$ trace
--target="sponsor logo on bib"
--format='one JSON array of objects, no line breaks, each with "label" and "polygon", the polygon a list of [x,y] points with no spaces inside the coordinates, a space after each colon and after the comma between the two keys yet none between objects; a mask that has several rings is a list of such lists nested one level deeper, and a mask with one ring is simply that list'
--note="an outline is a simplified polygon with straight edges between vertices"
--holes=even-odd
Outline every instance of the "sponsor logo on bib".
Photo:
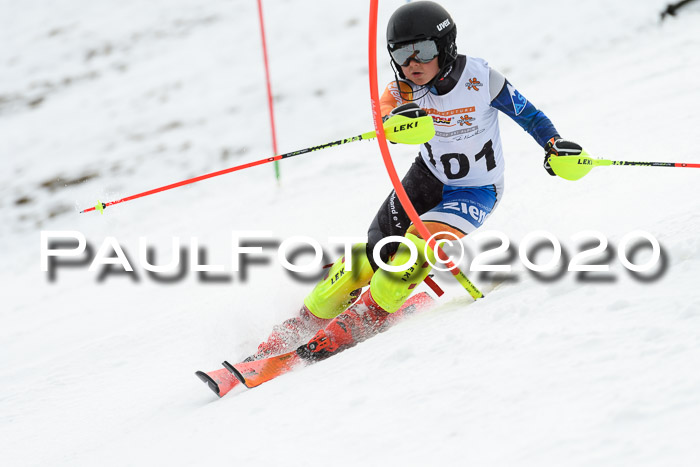
[{"label": "sponsor logo on bib", "polygon": [[462,126],[464,125],[471,126],[473,121],[476,119],[467,115],[462,115],[459,120],[459,125]]},{"label": "sponsor logo on bib", "polygon": [[470,78],[466,84],[466,86],[468,90],[472,90],[479,91],[479,88],[484,85],[480,82],[478,80],[476,77],[472,77],[474,78]]}]

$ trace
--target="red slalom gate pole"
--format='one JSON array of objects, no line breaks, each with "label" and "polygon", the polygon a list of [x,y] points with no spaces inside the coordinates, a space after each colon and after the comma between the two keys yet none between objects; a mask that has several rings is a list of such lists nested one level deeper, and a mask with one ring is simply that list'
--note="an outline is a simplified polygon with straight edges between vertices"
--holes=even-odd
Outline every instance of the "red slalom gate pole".
[{"label": "red slalom gate pole", "polygon": [[[276,129],[274,115],[273,97],[271,89],[271,82],[270,78],[268,56],[267,51],[265,30],[263,17],[262,0],[257,0],[262,43],[267,93],[270,121],[273,153],[278,154],[276,134]],[[280,172],[279,161],[274,161],[275,173],[275,177],[279,182],[280,176]]]},{"label": "red slalom gate pole", "polygon": [[[378,142],[386,168],[399,200],[419,233],[428,244],[443,261],[448,257],[436,243],[426,226],[422,222],[417,212],[411,202],[399,178],[392,160],[387,143],[383,125],[379,100],[377,69],[376,45],[377,39],[377,20],[378,0],[370,0],[369,27],[369,81],[373,119]],[[449,258],[445,263],[455,278],[469,293],[475,300],[484,296],[466,276]]]}]

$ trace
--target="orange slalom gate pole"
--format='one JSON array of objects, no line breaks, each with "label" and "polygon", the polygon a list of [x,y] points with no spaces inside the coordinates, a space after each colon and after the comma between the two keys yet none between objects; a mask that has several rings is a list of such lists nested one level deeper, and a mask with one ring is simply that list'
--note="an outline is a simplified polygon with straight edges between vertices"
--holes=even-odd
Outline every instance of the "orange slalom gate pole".
[{"label": "orange slalom gate pole", "polygon": [[[376,47],[377,37],[377,20],[378,0],[370,0],[369,27],[369,81],[373,119],[378,142],[387,171],[401,203],[417,230],[439,257],[443,260],[448,257],[436,243],[426,226],[424,225],[406,193],[395,169],[388,147],[384,130],[379,102]],[[474,299],[483,298],[483,294],[452,261],[448,260],[446,264],[455,278],[467,291]]]}]

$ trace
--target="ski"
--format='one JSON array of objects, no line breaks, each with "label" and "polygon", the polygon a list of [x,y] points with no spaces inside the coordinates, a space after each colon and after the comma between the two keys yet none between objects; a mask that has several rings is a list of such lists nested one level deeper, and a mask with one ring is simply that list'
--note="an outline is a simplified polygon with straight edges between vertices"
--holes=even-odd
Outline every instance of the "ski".
[{"label": "ski", "polygon": [[375,328],[369,323],[365,323],[359,316],[346,312],[342,313],[332,321],[344,328],[351,326],[358,332],[340,347],[336,348],[328,348],[322,330],[310,341],[291,351],[280,355],[232,364],[227,361],[223,363],[224,368],[219,369],[208,372],[198,371],[194,374],[211,389],[218,397],[222,397],[240,384],[248,388],[252,388],[286,373],[294,369],[326,358],[350,347],[372,336],[389,328],[409,315],[432,308],[436,301],[426,292],[421,292],[409,298],[399,311],[392,315],[391,319],[380,328]]},{"label": "ski", "polygon": [[231,375],[247,387],[252,388],[288,372],[299,366],[303,361],[297,350],[280,355],[261,359],[248,362],[244,362],[233,365],[228,362],[223,362],[225,369],[229,371]]},{"label": "ski", "polygon": [[[276,356],[234,364],[224,361],[223,365],[234,377],[248,388],[253,388],[300,367],[322,360],[339,353],[387,329],[409,315],[430,309],[436,303],[427,293],[423,292],[409,298],[401,309],[397,311],[390,321],[379,327],[374,326],[372,322],[366,322],[363,316],[345,312],[336,317],[324,330],[320,330],[310,341],[289,352]],[[352,329],[354,333],[349,331],[341,345],[335,345],[327,337],[324,331],[332,328],[334,324],[344,330]]]},{"label": "ski", "polygon": [[220,369],[208,372],[198,371],[195,373],[198,378],[206,384],[217,396],[222,397],[232,390],[235,387],[239,384],[239,380],[225,368]]}]

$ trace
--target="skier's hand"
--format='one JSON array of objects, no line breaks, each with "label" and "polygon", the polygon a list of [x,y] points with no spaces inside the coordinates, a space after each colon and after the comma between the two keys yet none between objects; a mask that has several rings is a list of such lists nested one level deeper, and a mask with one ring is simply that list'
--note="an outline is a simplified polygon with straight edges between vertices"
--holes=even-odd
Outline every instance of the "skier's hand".
[{"label": "skier's hand", "polygon": [[568,140],[565,140],[557,136],[550,139],[545,146],[544,168],[551,176],[556,176],[549,163],[549,158],[559,156],[573,156],[580,155],[583,149],[579,144]]},{"label": "skier's hand", "polygon": [[[410,103],[404,104],[393,109],[390,114],[386,115],[382,118],[383,123],[392,117],[397,115],[401,115],[410,118],[416,118],[426,116],[427,112],[416,104],[412,102]],[[392,144],[396,144],[396,142],[388,141]]]},{"label": "skier's hand", "polygon": [[412,118],[416,118],[426,116],[427,112],[416,104],[412,102],[410,103],[404,104],[395,108],[391,111],[390,116],[398,115],[402,115],[406,117]]},{"label": "skier's hand", "polygon": [[402,105],[395,108],[387,115],[383,116],[383,122],[385,122],[392,117],[398,115],[402,115],[409,118],[416,118],[428,115],[427,114],[426,111],[414,103],[408,103]]}]

